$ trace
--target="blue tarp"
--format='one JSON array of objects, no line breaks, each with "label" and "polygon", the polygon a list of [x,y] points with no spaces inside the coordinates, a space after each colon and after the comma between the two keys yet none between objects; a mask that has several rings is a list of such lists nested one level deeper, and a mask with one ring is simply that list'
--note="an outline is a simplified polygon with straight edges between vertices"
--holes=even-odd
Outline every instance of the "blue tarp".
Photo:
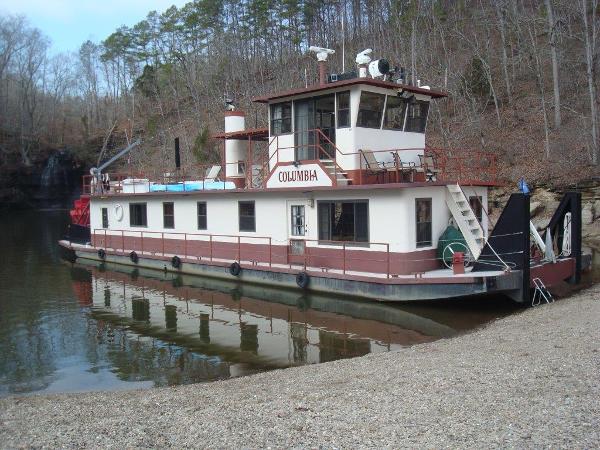
[{"label": "blue tarp", "polygon": [[177,192],[207,190],[222,190],[235,189],[235,184],[232,182],[219,182],[215,181],[211,182],[195,181],[196,182],[191,182],[172,184],[150,184],[150,192]]}]

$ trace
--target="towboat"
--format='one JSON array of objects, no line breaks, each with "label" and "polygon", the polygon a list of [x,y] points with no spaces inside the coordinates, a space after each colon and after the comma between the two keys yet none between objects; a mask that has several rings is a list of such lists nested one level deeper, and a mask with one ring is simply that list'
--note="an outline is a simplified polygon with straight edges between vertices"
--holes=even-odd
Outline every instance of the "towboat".
[{"label": "towboat", "polygon": [[411,301],[456,298],[475,295],[504,294],[518,302],[550,301],[549,288],[565,280],[578,284],[582,269],[581,242],[581,194],[567,191],[547,228],[540,234],[530,222],[529,197],[526,188],[512,195],[495,221],[491,219],[489,191],[498,185],[496,157],[488,152],[437,149],[426,145],[426,128],[431,103],[447,95],[426,85],[406,83],[402,71],[392,73],[386,60],[371,61],[368,51],[357,55],[357,71],[327,75],[326,60],[330,50],[316,48],[319,70],[319,84],[257,97],[251,100],[267,106],[268,128],[246,128],[245,114],[229,102],[224,113],[224,131],[213,136],[223,142],[220,163],[181,167],[178,138],[174,141],[175,166],[156,173],[109,173],[103,170],[117,158],[129,152],[136,142],[83,178],[83,194],[71,212],[72,222],[67,237],[59,242],[76,258],[217,278],[382,301]]}]

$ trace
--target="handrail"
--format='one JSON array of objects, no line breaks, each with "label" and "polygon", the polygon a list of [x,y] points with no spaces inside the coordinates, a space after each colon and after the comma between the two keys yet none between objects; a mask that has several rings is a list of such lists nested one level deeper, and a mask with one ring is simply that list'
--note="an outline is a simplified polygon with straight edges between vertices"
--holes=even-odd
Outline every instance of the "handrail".
[{"label": "handrail", "polygon": [[[352,268],[352,262],[358,261],[382,264],[386,269],[363,271],[375,275],[391,277],[390,264],[390,243],[322,240],[318,239],[301,239],[305,244],[305,251],[303,255],[291,254],[291,242],[296,239],[291,238],[284,241],[278,247],[286,247],[285,262],[273,262],[273,255],[282,255],[273,251],[273,238],[269,236],[249,236],[201,233],[191,233],[172,231],[122,230],[94,228],[91,234],[92,245],[96,248],[110,249],[118,254],[125,255],[125,250],[138,251],[144,254],[160,255],[164,258],[173,254],[171,249],[167,250],[166,241],[176,240],[175,251],[182,250],[183,259],[194,258],[199,261],[206,257],[211,263],[216,260],[235,261],[239,263],[264,264],[273,269],[273,265],[287,267],[292,270],[300,264],[306,270],[322,268],[320,264],[311,264],[311,259],[324,257],[310,253],[310,248],[317,248],[335,250],[342,250],[341,255],[327,255],[329,261],[342,261],[339,269],[334,262],[326,269],[341,270],[344,275],[349,271],[364,272]],[[193,255],[191,251],[192,242],[203,242],[208,244],[208,255]],[[243,245],[264,245],[269,247],[261,250],[254,249],[250,255],[243,255]],[[215,244],[232,244],[236,247],[226,250],[220,255],[215,250]],[[126,248],[126,238],[140,238],[139,246],[130,243],[132,248]],[[357,251],[364,251],[375,254],[373,258],[366,258],[364,254],[358,256],[351,253]],[[160,239],[159,243],[149,244],[148,239]],[[255,256],[260,254],[261,260],[254,260]],[[384,251],[385,256],[377,256]],[[301,261],[293,260],[301,256]],[[230,258],[234,253],[236,258]],[[205,238],[200,240],[194,238]]]}]

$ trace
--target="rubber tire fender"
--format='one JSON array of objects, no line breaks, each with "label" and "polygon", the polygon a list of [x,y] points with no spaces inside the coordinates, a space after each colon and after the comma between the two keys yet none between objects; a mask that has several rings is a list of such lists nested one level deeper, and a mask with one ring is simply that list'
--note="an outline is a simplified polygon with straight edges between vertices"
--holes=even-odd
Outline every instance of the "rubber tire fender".
[{"label": "rubber tire fender", "polygon": [[308,285],[310,281],[310,279],[309,275],[305,272],[301,272],[296,275],[296,283],[301,289],[305,289]]},{"label": "rubber tire fender", "polygon": [[136,252],[134,251],[132,251],[129,255],[131,262],[134,262],[132,263],[137,264],[139,260],[139,258]]},{"label": "rubber tire fender", "polygon": [[171,264],[173,268],[178,269],[181,267],[181,260],[177,255],[173,256],[171,260]]},{"label": "rubber tire fender", "polygon": [[99,249],[97,255],[98,253],[98,256],[101,260],[105,260],[106,256],[106,251],[103,249]]},{"label": "rubber tire fender", "polygon": [[241,267],[239,263],[237,262],[233,262],[229,267],[229,271],[231,275],[235,276],[239,276],[239,275],[241,271]]}]

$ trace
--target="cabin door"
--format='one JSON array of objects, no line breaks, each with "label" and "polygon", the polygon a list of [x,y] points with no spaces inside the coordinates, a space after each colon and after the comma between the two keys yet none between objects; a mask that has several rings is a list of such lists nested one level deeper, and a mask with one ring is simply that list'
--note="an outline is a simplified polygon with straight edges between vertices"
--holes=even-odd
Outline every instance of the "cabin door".
[{"label": "cabin door", "polygon": [[294,102],[295,141],[296,150],[295,157],[295,161],[312,160],[316,159],[314,132],[315,125],[314,118],[314,99],[308,99]]},{"label": "cabin door", "polygon": [[[335,144],[335,95],[328,95],[310,99],[297,101],[294,102],[295,139],[296,150],[295,161],[322,159],[335,159],[335,151],[332,144]],[[314,132],[317,128],[321,133]]]},{"label": "cabin door", "polygon": [[[307,201],[288,201],[288,234],[289,238],[288,255],[288,263],[301,264],[305,263],[306,249],[306,237],[308,234],[308,227],[307,214],[309,210],[309,206]],[[306,261],[307,265],[310,262]]]}]

